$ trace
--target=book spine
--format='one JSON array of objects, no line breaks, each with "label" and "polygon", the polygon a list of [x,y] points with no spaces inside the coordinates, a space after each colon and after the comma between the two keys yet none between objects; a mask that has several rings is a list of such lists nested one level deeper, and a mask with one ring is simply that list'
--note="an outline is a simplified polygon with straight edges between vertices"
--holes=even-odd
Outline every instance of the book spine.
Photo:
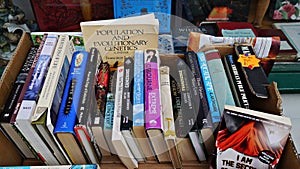
[{"label": "book spine", "polygon": [[184,113],[183,118],[184,127],[179,131],[179,136],[182,137],[186,137],[190,131],[195,130],[197,129],[196,122],[196,116],[193,98],[192,93],[192,87],[189,80],[190,78],[188,74],[188,67],[185,62],[181,59],[178,58],[176,62],[177,62],[177,67],[180,86],[181,100],[181,108]]},{"label": "book spine", "polygon": [[21,92],[18,98],[16,106],[15,106],[13,114],[11,118],[11,123],[14,123],[19,110],[26,91],[31,79],[31,77],[35,68],[37,62],[40,55],[40,53],[44,45],[45,41],[47,37],[47,34],[44,34],[41,42],[36,53],[34,60],[29,70],[25,81]]},{"label": "book spine", "polygon": [[[158,54],[157,50],[147,49],[145,51],[145,55],[144,59],[145,63],[144,65],[145,71],[144,77],[145,75],[145,126],[146,130],[151,129],[162,129],[161,112],[161,105],[160,86],[159,65],[160,63]],[[150,54],[152,53],[153,55]]]},{"label": "book spine", "polygon": [[124,61],[124,70],[123,85],[123,89],[122,100],[123,98],[122,104],[121,123],[121,131],[124,130],[131,130],[132,128],[133,123],[132,122],[133,115],[132,100],[132,91],[133,75],[134,61],[132,57],[126,57]]},{"label": "book spine", "polygon": [[[196,110],[198,109],[197,121],[198,127],[199,129],[204,128],[208,128],[212,127],[211,121],[209,114],[210,113],[209,111],[207,97],[204,88],[203,80],[202,79],[199,65],[197,60],[197,56],[195,52],[191,51],[189,51],[185,53],[184,57],[187,64],[190,69],[190,70],[194,77],[192,79],[192,85],[194,92],[192,93],[197,94],[199,94],[199,103],[198,107],[200,108],[196,108]],[[196,102],[198,102],[198,99],[195,99]],[[201,123],[202,121],[202,125]]]},{"label": "book spine", "polygon": [[160,82],[161,88],[162,94],[161,92],[162,108],[163,122],[164,136],[166,143],[168,147],[170,157],[174,168],[182,168],[181,160],[180,155],[177,148],[175,139],[176,137],[175,130],[175,126],[173,113],[172,104],[171,92],[170,81],[169,67],[167,66],[161,66],[160,69]]},{"label": "book spine", "polygon": [[230,81],[232,81],[232,86],[233,92],[236,96],[236,100],[237,106],[238,106],[249,109],[250,108],[248,99],[246,94],[246,90],[243,83],[237,68],[236,62],[233,56],[231,55],[225,55],[224,62],[226,64],[224,64],[228,71],[227,71]]},{"label": "book spine", "polygon": [[211,115],[212,123],[216,124],[216,123],[220,122],[221,118],[221,114],[219,110],[218,102],[217,102],[215,93],[212,82],[211,77],[209,72],[207,63],[206,59],[205,54],[204,52],[197,52],[197,56],[200,69],[202,77],[202,79],[204,83],[204,87],[208,101],[209,109],[211,113]]},{"label": "book spine", "polygon": [[144,126],[144,55],[142,50],[137,50],[135,51],[134,64],[134,74],[133,95],[133,126]]},{"label": "book spine", "polygon": [[[85,148],[91,163],[98,163],[101,158],[101,154],[99,149],[97,145],[91,128],[92,120],[92,114],[97,113],[97,109],[96,101],[94,86],[95,76],[97,67],[99,51],[95,48],[91,48],[90,52],[88,54],[87,58],[85,71],[82,71],[82,81],[83,79],[82,86],[78,106],[76,111],[78,119],[78,123],[74,127],[75,132],[78,138],[78,140],[82,141],[86,139],[90,143],[87,145],[83,144],[84,149]],[[78,131],[81,130],[82,132]]]}]

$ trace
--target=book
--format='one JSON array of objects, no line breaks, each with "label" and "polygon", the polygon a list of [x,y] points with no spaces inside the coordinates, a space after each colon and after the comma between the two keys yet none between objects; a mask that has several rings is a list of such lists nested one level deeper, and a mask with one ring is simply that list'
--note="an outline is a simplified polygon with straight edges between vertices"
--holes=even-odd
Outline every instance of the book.
[{"label": "book", "polygon": [[108,62],[110,65],[114,65],[116,61],[123,62],[125,56],[133,56],[135,50],[143,50],[147,48],[158,48],[158,20],[154,18],[154,14],[147,14],[149,15],[136,16],[125,18],[106,20],[82,22],[80,24],[84,41],[84,45],[87,51],[89,51],[91,47],[95,47],[99,50],[104,62]]},{"label": "book", "polygon": [[39,166],[41,165],[34,166],[30,165],[32,166],[23,165],[25,166],[14,166],[0,167],[0,169],[80,169],[78,168],[87,169],[100,169],[100,168],[99,164],[81,164],[83,165],[77,164],[74,164],[70,165],[60,165],[44,166]]},{"label": "book", "polygon": [[208,15],[206,19],[206,20],[211,21],[224,21],[229,20],[229,17],[228,16],[232,13],[232,9],[229,8],[224,6],[217,6],[213,8],[212,9]]},{"label": "book", "polygon": [[71,162],[60,144],[54,135],[53,132],[56,122],[62,95],[63,93],[64,87],[72,58],[72,55],[75,50],[73,44],[70,40],[68,35],[60,35],[58,39],[57,45],[53,54],[52,60],[49,67],[45,80],[44,85],[40,93],[35,110],[32,116],[31,123],[36,129],[41,136],[53,149],[55,154],[60,155],[60,158],[65,159],[63,164],[67,164],[71,163]]},{"label": "book", "polygon": [[298,53],[297,59],[298,59],[300,54],[299,36],[299,28],[300,24],[296,22],[292,22],[288,23],[273,23],[272,26],[277,29],[281,29],[286,36],[289,40],[293,46],[294,47],[295,47]]},{"label": "book", "polygon": [[162,34],[166,33],[170,33],[171,17],[171,12],[172,0],[165,0],[161,1],[157,0],[153,1],[154,0],[131,0],[121,1],[115,0],[113,1],[114,7],[114,17],[116,18],[120,18],[133,16],[142,15],[150,13],[154,13],[155,17],[159,20],[159,33]]},{"label": "book", "polygon": [[43,47],[40,54],[30,80],[30,83],[27,88],[25,93],[16,118],[16,125],[18,129],[19,129],[35,150],[48,165],[53,165],[66,162],[64,157],[57,153],[59,152],[52,153],[56,150],[46,144],[39,134],[36,129],[32,126],[31,121],[32,116],[34,112],[39,98],[39,94],[42,89],[48,68],[52,58],[56,45],[58,37],[57,35],[52,35],[48,34]]},{"label": "book", "polygon": [[134,61],[132,57],[126,57],[124,61],[124,65],[123,86],[122,96],[121,115],[121,121],[120,128],[121,132],[136,160],[140,162],[144,162],[145,158],[143,152],[142,152],[139,144],[138,143],[133,131],[133,103],[132,105],[133,97],[132,99],[133,91],[133,87],[134,67]]},{"label": "book", "polygon": [[95,139],[92,128],[92,127],[96,128],[100,126],[92,126],[93,123],[93,114],[99,114],[98,109],[97,101],[95,93],[96,77],[96,70],[99,65],[97,64],[101,62],[101,55],[99,55],[99,51],[95,48],[91,48],[90,52],[82,51],[83,55],[85,52],[87,56],[86,69],[81,73],[84,75],[80,94],[79,95],[80,97],[78,105],[74,111],[77,113],[78,121],[76,125],[75,123],[74,130],[81,144],[84,148],[88,156],[90,162],[97,165],[100,161],[102,156],[96,140]]},{"label": "book", "polygon": [[114,117],[114,108],[115,100],[116,82],[117,75],[116,71],[112,67],[109,76],[109,82],[108,91],[106,97],[105,110],[104,121],[103,132],[110,151],[112,155],[113,155],[117,154],[115,149],[112,143],[112,129]]},{"label": "book", "polygon": [[276,61],[296,61],[298,56],[298,52],[294,46],[296,44],[293,44],[281,29],[258,29],[256,30],[259,37],[264,37],[279,36],[280,38],[280,48],[277,56],[276,57]]},{"label": "book", "polygon": [[5,135],[7,135],[9,140],[14,143],[21,155],[25,158],[29,159],[38,158],[37,154],[36,153],[32,147],[20,132],[15,126],[15,118],[16,114],[14,114],[15,107],[17,106],[19,98],[22,97],[22,90],[24,96],[24,92],[23,87],[25,88],[25,82],[28,75],[29,77],[29,71],[31,68],[36,57],[39,46],[32,46],[29,51],[27,55],[27,57],[19,73],[8,98],[8,100],[5,105],[3,110],[0,115],[0,119],[1,127],[3,128]]},{"label": "book", "polygon": [[240,64],[241,69],[246,81],[246,83],[249,88],[250,92],[254,94],[257,97],[263,98],[267,98],[268,96],[268,92],[266,88],[266,87],[269,83],[265,72],[262,67],[260,63],[259,64],[260,60],[256,57],[253,47],[249,45],[236,45],[235,47],[236,55],[238,56],[238,60],[237,60]]},{"label": "book", "polygon": [[162,108],[163,123],[164,133],[164,138],[167,145],[170,158],[172,162],[173,168],[182,168],[182,163],[180,155],[178,149],[176,139],[175,127],[173,111],[172,106],[172,100],[171,93],[169,67],[167,66],[161,66],[160,69],[160,82],[161,88],[162,94],[161,92]]},{"label": "book", "polygon": [[181,94],[181,104],[180,102],[182,114],[178,114],[177,120],[179,124],[176,132],[177,132],[178,137],[182,138],[186,137],[190,138],[191,143],[194,148],[195,153],[199,161],[206,161],[206,151],[204,146],[202,137],[201,133],[201,129],[203,126],[203,113],[198,111],[200,106],[198,100],[200,100],[198,90],[192,85],[195,84],[195,80],[193,76],[192,72],[189,71],[189,67],[186,64],[184,60],[178,58],[176,61],[176,66],[178,73],[177,77],[179,82],[179,90]]},{"label": "book", "polygon": [[123,90],[123,86],[124,70],[124,66],[119,66],[117,69],[116,89],[115,94],[114,115],[112,133],[112,140],[111,140],[114,147],[118,156],[124,165],[128,168],[138,168],[138,162],[135,158],[133,154],[121,132],[121,118],[122,104],[123,98],[122,100]]},{"label": "book", "polygon": [[154,153],[145,131],[145,125],[144,127],[145,121],[144,107],[145,103],[144,94],[145,93],[144,88],[144,51],[142,50],[137,50],[135,51],[134,60],[134,67],[133,88],[133,104],[133,114],[132,123],[133,121],[132,128],[133,132],[140,147],[141,148],[146,160],[146,162],[156,162],[155,154]]},{"label": "book", "polygon": [[56,123],[53,133],[57,138],[62,145],[67,154],[71,160],[73,164],[84,164],[91,163],[86,152],[84,148],[80,143],[80,141],[76,135],[74,128],[78,121],[77,113],[81,94],[81,90],[83,87],[84,72],[85,72],[89,56],[88,52],[84,51],[77,51],[73,53],[72,59],[63,93],[62,100],[60,105]]},{"label": "book", "polygon": [[236,105],[236,106],[249,109],[250,107],[246,90],[245,85],[242,80],[242,78],[239,71],[238,72],[238,67],[236,59],[230,54],[224,56],[224,66],[228,79],[232,93],[233,94]]},{"label": "book", "polygon": [[294,0],[289,1],[285,1],[275,0],[276,1],[272,1],[269,5],[270,6],[269,11],[269,17],[276,21],[298,21],[300,20],[300,16],[299,12],[300,8],[299,6],[299,2]]},{"label": "book", "polygon": [[209,50],[205,52],[205,55],[209,72],[211,77],[212,83],[214,87],[216,96],[216,99],[218,103],[220,113],[221,111],[222,113],[225,105],[230,105],[234,106],[236,105],[233,97],[231,89],[229,85],[228,79],[221,59],[221,56],[218,50]]},{"label": "book", "polygon": [[101,152],[102,156],[111,156],[111,152],[108,145],[107,140],[106,141],[103,129],[104,131],[104,121],[106,108],[107,96],[109,86],[109,76],[110,74],[109,65],[107,62],[103,63],[102,60],[97,69],[96,74],[95,95],[97,103],[96,109],[95,113],[92,114],[92,124],[91,128],[96,141]]},{"label": "book", "polygon": [[[55,2],[56,3],[50,2],[41,2],[37,0],[30,0],[33,10],[35,14],[38,25],[40,31],[73,31],[80,28],[79,23],[82,21],[88,20],[111,19],[113,18],[113,5],[112,1],[105,0],[87,1],[74,1],[70,0]],[[58,13],[60,15],[54,15]]]},{"label": "book", "polygon": [[289,118],[282,116],[270,114],[263,112],[251,110],[233,106],[226,105],[224,110],[222,119],[216,141],[216,165],[218,169],[223,167],[230,168],[250,167],[255,168],[276,168],[277,165],[280,159],[286,143],[288,139],[291,128],[291,122]]},{"label": "book", "polygon": [[168,152],[167,146],[164,140],[163,129],[162,119],[161,100],[160,78],[159,69],[160,63],[159,54],[156,49],[146,49],[144,52],[144,76],[145,96],[144,94],[145,100],[145,125],[146,133],[149,139],[155,154],[159,163],[170,162],[170,158]]},{"label": "book", "polygon": [[16,146],[11,142],[7,138],[3,132],[2,128],[0,128],[0,136],[1,144],[0,148],[1,154],[2,155],[0,159],[1,165],[3,166],[18,165],[22,165],[24,159],[16,148]]},{"label": "book", "polygon": [[197,57],[199,65],[202,78],[204,86],[204,88],[208,102],[209,109],[211,114],[211,118],[214,130],[216,127],[221,119],[221,112],[220,112],[216,96],[214,87],[212,81],[211,77],[207,63],[206,57],[204,52],[197,52]]}]

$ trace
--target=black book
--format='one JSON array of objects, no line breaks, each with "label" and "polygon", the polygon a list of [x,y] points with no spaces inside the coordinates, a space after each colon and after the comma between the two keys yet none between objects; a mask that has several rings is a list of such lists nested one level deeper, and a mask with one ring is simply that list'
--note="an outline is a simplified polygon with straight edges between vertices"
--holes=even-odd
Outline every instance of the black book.
[{"label": "black book", "polygon": [[251,92],[252,93],[257,97],[262,98],[268,98],[268,92],[266,86],[270,84],[269,83],[266,75],[263,69],[263,68],[259,62],[260,60],[256,58],[254,51],[252,47],[253,46],[243,45],[237,45],[235,48],[237,56],[238,56],[238,62],[240,62],[242,72],[243,72],[246,82],[248,85]]},{"label": "black book", "polygon": [[237,67],[236,60],[232,55],[225,55],[224,58],[224,64],[225,70],[227,74],[228,79],[230,83],[231,89],[234,96],[235,102],[236,103],[238,107],[247,108],[249,109],[250,108],[247,94],[247,90],[244,86],[244,84],[241,77]]}]

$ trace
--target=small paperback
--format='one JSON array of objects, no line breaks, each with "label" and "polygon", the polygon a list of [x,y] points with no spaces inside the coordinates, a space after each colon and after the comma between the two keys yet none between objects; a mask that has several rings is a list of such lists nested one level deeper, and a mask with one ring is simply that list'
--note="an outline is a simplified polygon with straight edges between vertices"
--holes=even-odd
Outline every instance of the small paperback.
[{"label": "small paperback", "polygon": [[216,141],[217,153],[216,165],[218,169],[225,168],[229,169],[238,168],[256,168],[263,169],[276,168],[281,156],[291,129],[291,122],[289,118],[277,115],[274,115],[238,107],[225,105],[225,108],[223,113],[222,120]]}]

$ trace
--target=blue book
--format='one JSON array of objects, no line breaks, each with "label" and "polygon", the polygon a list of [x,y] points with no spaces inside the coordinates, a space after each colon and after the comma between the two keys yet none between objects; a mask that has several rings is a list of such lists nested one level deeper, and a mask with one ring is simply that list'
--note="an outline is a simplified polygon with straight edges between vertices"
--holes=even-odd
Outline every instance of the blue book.
[{"label": "blue book", "polygon": [[89,53],[85,51],[76,51],[73,55],[71,64],[66,83],[64,90],[62,101],[60,106],[56,124],[54,129],[54,133],[63,146],[68,155],[74,164],[84,164],[88,162],[87,157],[82,146],[81,146],[74,130],[74,126],[78,123],[77,110],[81,96],[81,91],[84,80],[85,75],[85,71],[89,56]]},{"label": "blue book", "polygon": [[141,15],[149,13],[154,13],[155,17],[159,20],[159,33],[170,33],[171,15],[171,8],[172,4],[171,0],[122,0],[124,1],[117,0],[113,0],[114,6],[114,18],[118,18]]},{"label": "blue book", "polygon": [[197,56],[200,69],[202,78],[204,85],[204,87],[208,101],[208,103],[211,114],[212,123],[214,123],[215,124],[220,122],[221,118],[221,112],[220,112],[216,96],[211,77],[208,67],[206,57],[204,52],[197,52]]}]

